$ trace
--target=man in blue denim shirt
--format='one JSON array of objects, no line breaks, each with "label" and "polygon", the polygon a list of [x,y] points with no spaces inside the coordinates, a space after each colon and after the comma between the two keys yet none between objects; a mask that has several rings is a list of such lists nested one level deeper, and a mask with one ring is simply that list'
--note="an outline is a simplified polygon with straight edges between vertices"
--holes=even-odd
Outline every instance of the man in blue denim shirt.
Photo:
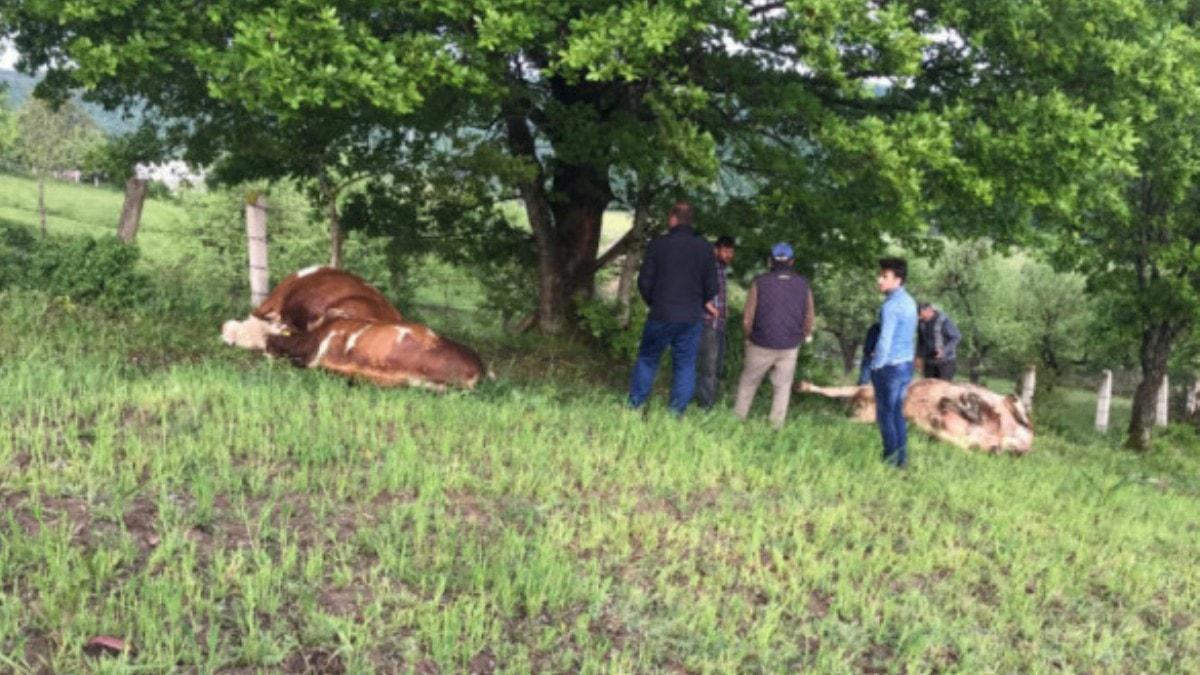
[{"label": "man in blue denim shirt", "polygon": [[917,321],[917,305],[904,287],[907,271],[906,261],[898,258],[884,258],[879,261],[878,289],[887,296],[880,309],[880,332],[871,362],[871,379],[875,392],[877,419],[882,436],[884,460],[899,468],[907,466],[907,431],[903,410],[908,386],[912,379]]}]

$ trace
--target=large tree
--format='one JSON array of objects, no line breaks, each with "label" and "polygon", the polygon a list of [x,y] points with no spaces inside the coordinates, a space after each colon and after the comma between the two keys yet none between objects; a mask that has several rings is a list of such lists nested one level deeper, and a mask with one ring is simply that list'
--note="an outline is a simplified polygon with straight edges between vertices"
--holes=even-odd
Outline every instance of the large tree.
[{"label": "large tree", "polygon": [[[220,0],[203,4],[101,1],[33,3],[0,1],[0,31],[13,37],[26,70],[49,69],[41,93],[62,96],[71,87],[84,86],[89,97],[111,107],[136,103],[183,121],[177,127],[195,158],[276,154],[264,138],[294,153],[317,186],[346,143],[387,136],[409,142],[415,133],[442,139],[432,152],[503,153],[502,161],[466,162],[471,171],[493,181],[499,197],[511,194],[523,199],[538,256],[537,325],[549,332],[564,327],[575,294],[589,292],[597,269],[635,241],[633,236],[602,258],[599,249],[602,214],[615,200],[614,177],[650,165],[687,186],[715,176],[722,153],[731,168],[752,167],[751,192],[764,198],[753,212],[784,222],[798,209],[839,217],[819,227],[824,233],[847,225],[843,240],[878,239],[878,230],[915,227],[921,174],[928,166],[941,166],[951,148],[935,114],[883,102],[869,84],[872,78],[912,75],[921,67],[924,24],[903,4],[875,7],[847,0],[789,4],[705,0],[606,3],[487,0],[383,5],[373,2],[296,0],[266,5]],[[260,174],[287,170],[258,163]]]},{"label": "large tree", "polygon": [[[576,295],[590,293],[597,269],[638,242],[637,230],[607,252],[599,251],[602,214],[616,202],[633,209],[638,184],[671,185],[702,202],[702,227],[739,230],[752,248],[785,236],[811,261],[862,260],[892,238],[918,244],[940,204],[1005,214],[1029,203],[1074,209],[1073,184],[1106,169],[1110,130],[1094,111],[1073,109],[1071,98],[1001,77],[1005,67],[987,50],[962,49],[961,44],[985,44],[994,26],[1019,26],[1038,18],[1043,2],[863,2],[859,0],[622,0],[617,2],[482,0],[382,4],[366,0],[213,1],[201,3],[0,0],[0,33],[14,38],[24,70],[48,69],[41,94],[62,96],[76,86],[107,107],[137,104],[180,122],[171,128],[198,161],[222,158],[255,176],[300,175],[316,185],[337,221],[337,176],[375,175],[358,207],[377,205],[415,217],[389,217],[387,209],[356,208],[374,222],[389,221],[401,241],[443,227],[457,238],[468,224],[494,223],[486,203],[518,196],[525,206],[538,273],[535,325],[550,333],[567,325]],[[462,200],[429,195],[428,185],[464,184]],[[1000,82],[977,94],[982,66],[992,66]],[[990,171],[1016,162],[1038,163],[1024,171]],[[1083,13],[1091,1],[1062,2]],[[442,200],[447,208],[428,209],[430,199]],[[381,146],[393,153],[380,164]]]}]

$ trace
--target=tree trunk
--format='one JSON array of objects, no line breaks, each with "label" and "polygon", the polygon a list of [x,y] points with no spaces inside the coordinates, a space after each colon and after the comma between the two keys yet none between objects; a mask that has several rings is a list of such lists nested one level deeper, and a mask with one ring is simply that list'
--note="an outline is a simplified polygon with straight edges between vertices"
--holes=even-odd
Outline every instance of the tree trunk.
[{"label": "tree trunk", "polygon": [[622,260],[621,274],[619,280],[617,292],[618,312],[618,325],[622,328],[626,328],[630,325],[632,310],[633,290],[636,285],[636,279],[642,258],[643,246],[639,244],[631,248],[625,255]]},{"label": "tree trunk", "polygon": [[858,340],[843,334],[835,333],[834,335],[837,340],[843,364],[843,370],[844,374],[848,374],[854,371],[858,365],[858,360],[857,358],[859,346]]},{"label": "tree trunk", "polygon": [[1168,323],[1158,323],[1143,330],[1139,355],[1142,372],[1142,378],[1134,392],[1132,411],[1126,446],[1135,450],[1144,451],[1149,449],[1160,387],[1166,374],[1167,366],[1174,340],[1174,330]]},{"label": "tree trunk", "polygon": [[982,377],[982,364],[984,360],[983,355],[973,351],[968,358],[968,374],[969,382],[973,384],[979,384]]},{"label": "tree trunk", "polygon": [[339,190],[333,188],[327,178],[323,174],[317,179],[322,199],[325,203],[326,212],[329,220],[330,236],[330,267],[337,269],[342,268],[344,241],[344,232],[341,225],[337,203]]},{"label": "tree trunk", "polygon": [[568,324],[573,315],[573,301],[577,292],[589,295],[593,292],[603,215],[612,195],[607,178],[601,171],[590,167],[560,166],[555,171],[553,191],[549,194],[530,190],[531,198],[526,201],[526,208],[538,247],[539,276],[538,303],[536,325],[541,332],[548,334],[560,333]]},{"label": "tree trunk", "polygon": [[[330,266],[334,268],[342,268],[344,240],[344,234],[340,225],[340,220],[335,220],[331,219],[330,226]],[[336,207],[331,207],[331,211],[336,212]],[[330,218],[336,218],[336,213],[333,213]]]},{"label": "tree trunk", "polygon": [[1111,370],[1105,370],[1103,374],[1102,381],[1098,391],[1097,408],[1095,418],[1095,427],[1097,432],[1104,433],[1108,432],[1111,405],[1113,378],[1113,374]]},{"label": "tree trunk", "polygon": [[247,196],[245,213],[249,264],[249,276],[251,291],[251,305],[256,308],[267,298],[269,287],[267,233],[267,204],[266,197],[260,193]]},{"label": "tree trunk", "polygon": [[44,181],[45,183],[44,173],[38,172],[38,206],[42,238],[46,237],[48,233],[44,193]]},{"label": "tree trunk", "polygon": [[1032,413],[1033,409],[1033,405],[1036,388],[1036,366],[1030,365],[1027,369],[1022,377],[1021,384],[1021,388],[1019,396],[1027,411]]},{"label": "tree trunk", "polygon": [[560,165],[555,169],[550,204],[562,252],[559,258],[565,283],[561,299],[553,303],[565,310],[558,324],[573,317],[573,300],[577,293],[590,298],[594,293],[604,213],[613,196],[606,170],[592,167]]},{"label": "tree trunk", "polygon": [[1160,427],[1166,427],[1169,423],[1169,411],[1170,393],[1169,376],[1164,374],[1161,384],[1158,391],[1155,412],[1155,426]]},{"label": "tree trunk", "polygon": [[125,182],[124,201],[119,221],[118,236],[123,243],[132,244],[136,237],[139,227],[147,191],[148,180],[137,178],[136,173]]},{"label": "tree trunk", "polygon": [[1195,421],[1198,413],[1200,413],[1200,378],[1193,381],[1188,393],[1186,403],[1185,414],[1188,421]]},{"label": "tree trunk", "polygon": [[617,293],[618,308],[618,323],[620,327],[625,328],[629,326],[631,317],[633,293],[645,246],[645,234],[648,230],[649,216],[649,199],[645,199],[640,195],[634,210],[631,235],[635,239],[621,260],[622,264]]}]

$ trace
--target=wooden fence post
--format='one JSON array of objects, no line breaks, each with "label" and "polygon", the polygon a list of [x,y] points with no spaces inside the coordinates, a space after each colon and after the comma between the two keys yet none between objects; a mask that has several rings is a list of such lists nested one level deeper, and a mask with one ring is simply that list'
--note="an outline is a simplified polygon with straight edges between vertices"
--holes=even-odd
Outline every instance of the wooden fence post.
[{"label": "wooden fence post", "polygon": [[1156,408],[1155,425],[1161,427],[1167,426],[1169,421],[1169,380],[1168,376],[1164,374],[1158,393]]},{"label": "wooden fence post", "polygon": [[1019,397],[1028,412],[1032,415],[1033,407],[1033,402],[1036,385],[1036,365],[1030,365],[1022,377]]},{"label": "wooden fence post", "polygon": [[1096,413],[1095,418],[1095,427],[1098,432],[1102,433],[1106,433],[1108,429],[1111,404],[1113,380],[1113,375],[1112,371],[1106,369],[1103,373],[1102,381],[1099,388]]},{"label": "wooden fence post", "polygon": [[252,307],[256,307],[265,300],[269,292],[268,252],[267,243],[267,198],[261,193],[247,195],[245,214],[249,261],[249,275]]},{"label": "wooden fence post", "polygon": [[1193,382],[1188,391],[1185,410],[1186,416],[1189,421],[1194,421],[1198,413],[1200,413],[1200,378],[1196,378]]}]

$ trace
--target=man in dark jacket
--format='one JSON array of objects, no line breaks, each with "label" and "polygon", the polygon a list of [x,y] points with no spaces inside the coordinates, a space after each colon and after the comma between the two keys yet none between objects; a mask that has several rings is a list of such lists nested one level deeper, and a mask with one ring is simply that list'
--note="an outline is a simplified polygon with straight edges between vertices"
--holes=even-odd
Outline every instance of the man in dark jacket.
[{"label": "man in dark jacket", "polygon": [[923,365],[923,376],[927,378],[935,378],[952,381],[956,370],[956,354],[957,346],[962,338],[960,331],[952,320],[944,313],[928,303],[921,303],[918,309],[918,338],[917,355]]},{"label": "man in dark jacket", "polygon": [[723,375],[726,346],[727,296],[727,279],[730,265],[735,255],[735,240],[729,236],[720,236],[714,246],[714,254],[717,262],[719,290],[713,301],[718,313],[715,317],[704,318],[697,368],[696,400],[699,406],[706,410],[711,409],[717,398],[719,381]]},{"label": "man in dark jacket", "polygon": [[770,371],[774,394],[769,420],[776,429],[783,425],[789,405],[799,348],[812,334],[814,315],[813,297],[808,280],[794,271],[794,251],[788,243],[778,243],[772,248],[771,270],[755,278],[748,293],[743,319],[746,336],[744,366],[736,397],[734,411],[739,418],[745,419],[763,377]]},{"label": "man in dark jacket", "polygon": [[669,232],[648,244],[638,278],[638,289],[649,310],[630,386],[629,405],[636,409],[642,407],[650,394],[662,354],[670,345],[672,356],[673,376],[669,407],[676,415],[682,415],[694,394],[697,356],[704,317],[719,314],[712,300],[719,292],[716,263],[712,246],[693,230],[693,208],[689,203],[680,201],[672,207],[668,217]]}]

